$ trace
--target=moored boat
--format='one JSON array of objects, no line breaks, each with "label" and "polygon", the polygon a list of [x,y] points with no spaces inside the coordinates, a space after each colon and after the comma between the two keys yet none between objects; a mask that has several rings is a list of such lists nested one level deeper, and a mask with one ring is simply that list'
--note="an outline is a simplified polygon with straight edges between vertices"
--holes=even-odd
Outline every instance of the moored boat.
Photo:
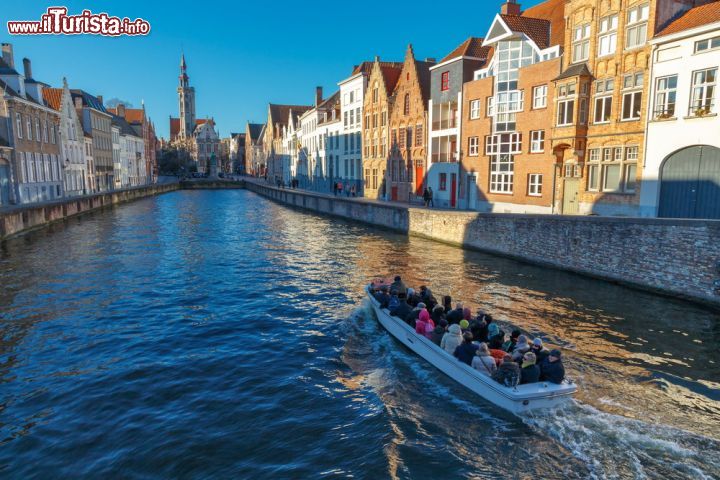
[{"label": "moored boat", "polygon": [[418,334],[402,319],[391,315],[387,309],[381,308],[380,303],[374,298],[371,284],[366,287],[367,296],[380,324],[394,337],[439,370],[478,395],[495,404],[518,415],[534,409],[555,407],[570,399],[577,389],[576,385],[566,380],[559,384],[548,382],[540,382],[509,387],[500,384],[449,354],[425,337]]}]

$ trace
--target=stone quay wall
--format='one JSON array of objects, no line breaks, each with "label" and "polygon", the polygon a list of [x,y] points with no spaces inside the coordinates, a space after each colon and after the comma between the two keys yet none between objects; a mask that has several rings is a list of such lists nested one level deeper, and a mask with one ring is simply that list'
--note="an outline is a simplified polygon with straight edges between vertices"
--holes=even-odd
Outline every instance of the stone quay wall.
[{"label": "stone quay wall", "polygon": [[259,182],[247,181],[246,188],[272,200],[318,213],[336,216],[462,247],[505,256],[532,263],[573,272],[710,305],[720,308],[720,221],[583,216],[496,214],[425,209],[355,198],[337,197],[297,190],[279,189]]},{"label": "stone quay wall", "polygon": [[179,183],[167,183],[137,187],[85,196],[65,198],[57,201],[34,204],[13,206],[0,209],[0,241],[68,218],[77,215],[106,207],[180,189]]}]

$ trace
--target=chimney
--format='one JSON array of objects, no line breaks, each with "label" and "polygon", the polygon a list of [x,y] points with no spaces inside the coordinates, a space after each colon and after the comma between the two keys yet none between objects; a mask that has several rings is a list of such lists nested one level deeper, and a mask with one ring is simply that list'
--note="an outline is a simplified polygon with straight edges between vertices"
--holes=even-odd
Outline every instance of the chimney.
[{"label": "chimney", "polygon": [[97,98],[99,103],[102,105],[103,105],[103,99],[102,95],[97,95],[96,98]]},{"label": "chimney", "polygon": [[318,106],[322,101],[323,89],[321,86],[317,86],[316,88],[315,99],[315,106]]},{"label": "chimney", "polygon": [[118,103],[117,108],[117,115],[120,117],[125,118],[125,105],[122,103]]},{"label": "chimney", "polygon": [[30,59],[26,58],[23,58],[24,75],[26,79],[32,79],[32,70],[31,63]]},{"label": "chimney", "polygon": [[3,61],[7,64],[9,68],[14,69],[14,62],[13,49],[12,44],[8,43],[2,43],[1,48],[2,46],[2,57]]},{"label": "chimney", "polygon": [[521,8],[520,4],[516,3],[516,0],[506,0],[506,3],[503,4],[501,8],[501,14],[519,16],[521,13]]},{"label": "chimney", "polygon": [[432,57],[427,57],[426,59],[425,57],[425,62],[430,63],[436,63],[436,58]]}]

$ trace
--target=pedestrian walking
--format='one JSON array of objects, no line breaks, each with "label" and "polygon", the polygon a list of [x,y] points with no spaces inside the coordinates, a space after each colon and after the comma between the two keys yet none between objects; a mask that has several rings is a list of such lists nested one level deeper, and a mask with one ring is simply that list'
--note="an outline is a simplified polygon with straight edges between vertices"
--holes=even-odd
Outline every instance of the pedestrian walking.
[{"label": "pedestrian walking", "polygon": [[422,196],[425,208],[429,206],[430,198],[430,194],[428,188],[426,187],[423,192]]},{"label": "pedestrian walking", "polygon": [[433,196],[433,191],[431,187],[428,187],[429,195],[429,205],[430,207],[434,207]]}]

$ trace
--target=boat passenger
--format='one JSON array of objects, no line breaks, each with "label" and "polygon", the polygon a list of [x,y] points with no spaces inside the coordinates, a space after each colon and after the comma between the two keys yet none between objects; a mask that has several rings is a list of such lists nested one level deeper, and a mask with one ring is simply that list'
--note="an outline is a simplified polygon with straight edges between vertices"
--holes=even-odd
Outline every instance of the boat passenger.
[{"label": "boat passenger", "polygon": [[478,348],[475,357],[473,358],[471,366],[490,378],[495,372],[497,368],[494,358],[491,355],[487,344],[481,343]]},{"label": "boat passenger", "polygon": [[503,344],[502,349],[508,353],[512,353],[516,346],[518,338],[522,333],[517,329],[513,330],[508,341]]},{"label": "boat passenger", "polygon": [[451,296],[448,295],[443,297],[443,305],[445,313],[445,315],[450,314],[448,313],[452,310],[451,303],[452,301]]},{"label": "boat passenger", "polygon": [[473,338],[471,332],[465,332],[463,335],[463,342],[457,346],[453,354],[458,360],[468,365],[471,365],[472,361],[479,346],[473,343]]},{"label": "boat passenger", "polygon": [[424,303],[429,304],[430,301],[432,297],[432,292],[427,286],[423,285],[420,288],[420,294],[421,298]]},{"label": "boat passenger", "polygon": [[540,368],[536,364],[536,358],[533,352],[528,352],[524,354],[523,359],[521,366],[521,371],[520,384],[524,384],[535,383],[539,381],[540,375]]},{"label": "boat passenger", "polygon": [[442,339],[445,334],[445,327],[440,324],[436,324],[435,328],[433,329],[431,334],[430,336],[430,340],[434,343],[439,346],[441,346]]},{"label": "boat passenger", "polygon": [[413,288],[408,288],[407,291],[407,302],[413,307],[417,306],[421,301],[419,294],[417,294]]},{"label": "boat passenger", "polygon": [[545,360],[540,364],[540,380],[558,384],[562,383],[565,376],[564,366],[561,359],[561,354],[560,350],[554,349],[549,354]]},{"label": "boat passenger", "polygon": [[470,308],[466,307],[463,310],[463,318],[469,322],[472,320],[472,314]]},{"label": "boat passenger", "polygon": [[[435,326],[430,317],[428,311],[424,308],[422,308],[419,313],[419,316],[417,320],[415,325],[415,329],[416,333],[420,334],[428,338],[429,338]],[[421,303],[420,305],[425,305]]]},{"label": "boat passenger", "polygon": [[472,334],[469,329],[469,324],[467,320],[464,319],[460,321],[459,325],[463,333],[464,333],[468,332]]},{"label": "boat passenger", "polygon": [[398,291],[398,294],[407,294],[407,287],[402,281],[400,276],[396,276],[394,277],[394,281],[391,285],[390,288]]},{"label": "boat passenger", "polygon": [[398,298],[399,302],[397,307],[394,310],[390,309],[390,314],[404,320],[407,316],[413,309],[407,304],[406,299],[404,293],[399,293]]},{"label": "boat passenger", "polygon": [[444,308],[440,305],[435,305],[432,309],[431,317],[435,323],[435,325],[439,323],[441,319],[445,320]]},{"label": "boat passenger", "polygon": [[421,302],[421,303],[417,304],[407,316],[404,320],[412,327],[415,328],[416,322],[418,318],[421,311],[425,309],[425,304]]},{"label": "boat passenger", "polygon": [[470,330],[473,334],[475,341],[482,342],[487,342],[488,338],[487,331],[487,325],[485,321],[481,317],[479,314],[470,324]]},{"label": "boat passenger", "polygon": [[463,339],[462,334],[461,327],[457,324],[452,324],[454,325],[449,325],[447,333],[443,337],[441,341],[441,347],[449,354],[453,355],[457,346],[461,344]]},{"label": "boat passenger", "polygon": [[487,325],[488,333],[488,339],[492,339],[492,338],[500,333],[499,326],[494,321],[493,317],[487,313],[484,317],[484,319]]},{"label": "boat passenger", "polygon": [[505,333],[501,329],[500,332],[496,335],[489,339],[489,340],[488,344],[490,349],[494,349],[501,350],[505,339]]},{"label": "boat passenger", "polygon": [[392,315],[392,311],[398,307],[400,303],[397,291],[393,289],[392,291],[391,289],[390,297],[387,309],[390,310],[390,311]]},{"label": "boat passenger", "polygon": [[500,349],[494,349],[489,346],[489,350],[490,354],[493,358],[497,366],[501,365],[506,354],[507,353]]},{"label": "boat passenger", "polygon": [[455,309],[450,311],[446,316],[449,324],[456,324],[460,322],[463,318],[464,314],[463,309],[463,303],[457,303]]},{"label": "boat passenger", "polygon": [[531,347],[531,351],[535,354],[536,358],[536,363],[539,365],[547,358],[550,352],[548,349],[543,346],[543,341],[539,338],[535,338]]},{"label": "boat passenger", "polygon": [[388,308],[390,299],[390,295],[388,293],[388,289],[387,285],[382,285],[379,292],[375,293],[374,297],[380,304],[380,308]]},{"label": "boat passenger", "polygon": [[520,368],[518,364],[512,360],[512,355],[506,354],[501,365],[500,365],[495,373],[492,377],[495,380],[499,383],[508,387],[514,387],[519,383],[520,377]]},{"label": "boat passenger", "polygon": [[512,356],[513,360],[519,363],[521,362],[525,353],[529,352],[530,346],[528,343],[528,339],[526,335],[521,334],[518,338],[518,343],[513,351]]}]

